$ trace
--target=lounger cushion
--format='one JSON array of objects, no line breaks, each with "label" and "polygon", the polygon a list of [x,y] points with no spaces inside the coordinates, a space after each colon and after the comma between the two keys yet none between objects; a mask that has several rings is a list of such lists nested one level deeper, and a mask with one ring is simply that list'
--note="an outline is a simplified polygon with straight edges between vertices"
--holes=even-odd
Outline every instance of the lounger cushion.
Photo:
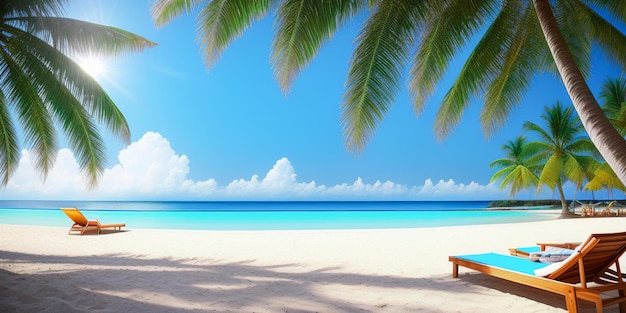
[{"label": "lounger cushion", "polygon": [[465,259],[473,262],[487,265],[523,273],[530,275],[535,275],[535,270],[546,267],[546,264],[537,262],[532,262],[528,259],[513,256],[494,253],[486,253],[482,254],[455,256],[460,259]]},{"label": "lounger cushion", "polygon": [[[564,265],[572,258],[576,257],[579,253],[579,251],[575,250],[569,257],[564,260],[560,262],[556,262],[544,267],[536,269],[534,272],[535,276],[538,276],[545,277],[551,274],[559,269]],[[537,263],[539,262],[534,262]],[[538,263],[541,264],[543,263]]]},{"label": "lounger cushion", "polygon": [[535,252],[530,253],[529,257],[531,261],[535,262],[548,263],[560,262],[565,260],[575,252],[574,250],[561,248],[550,249],[545,251]]}]

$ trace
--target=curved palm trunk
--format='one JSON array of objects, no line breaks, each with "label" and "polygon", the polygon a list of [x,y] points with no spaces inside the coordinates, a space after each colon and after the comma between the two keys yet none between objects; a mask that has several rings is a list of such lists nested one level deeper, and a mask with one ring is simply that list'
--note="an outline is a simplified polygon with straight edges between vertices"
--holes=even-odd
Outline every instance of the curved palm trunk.
[{"label": "curved palm trunk", "polygon": [[559,192],[560,199],[562,206],[562,211],[561,216],[566,217],[564,216],[570,215],[570,213],[566,198],[565,197],[562,185],[562,182],[558,182],[560,183],[557,183],[557,188]]},{"label": "curved palm trunk", "polygon": [[622,182],[626,184],[626,140],[618,133],[602,110],[593,95],[573,58],[553,14],[549,0],[534,0],[534,6],[545,37],[565,86],[576,110],[590,138],[608,164],[614,171]]}]

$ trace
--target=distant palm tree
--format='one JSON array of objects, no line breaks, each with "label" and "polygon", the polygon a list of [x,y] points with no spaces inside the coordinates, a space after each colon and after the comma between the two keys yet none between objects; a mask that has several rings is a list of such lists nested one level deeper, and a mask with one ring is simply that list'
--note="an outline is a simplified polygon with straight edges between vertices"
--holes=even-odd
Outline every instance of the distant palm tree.
[{"label": "distant palm tree", "polygon": [[612,123],[622,136],[626,136],[626,79],[622,78],[617,78],[613,79],[606,79],[601,88],[600,98],[603,100],[602,104],[602,108],[608,117],[611,123]]},{"label": "distant palm tree", "polygon": [[308,65],[320,49],[342,25],[365,12],[369,14],[357,38],[342,104],[344,135],[348,149],[361,152],[395,100],[405,67],[410,63],[409,88],[414,99],[414,110],[419,115],[424,105],[447,70],[450,63],[477,34],[484,32],[439,108],[435,124],[436,137],[445,138],[460,122],[464,111],[472,97],[479,96],[485,100],[481,117],[485,134],[489,136],[505,123],[510,113],[522,100],[524,93],[537,73],[546,70],[559,74],[591,139],[622,181],[626,183],[626,141],[613,128],[589,89],[584,78],[590,67],[592,43],[596,43],[616,63],[626,68],[626,36],[598,12],[605,12],[619,23],[626,23],[626,1],[599,0],[462,0],[452,1],[430,0],[348,0],[326,1],[294,0],[215,0],[211,1],[155,0],[151,9],[157,26],[165,25],[174,18],[200,8],[198,16],[198,37],[208,65],[215,63],[222,51],[254,21],[261,19],[269,11],[276,13],[272,58],[275,76],[286,94],[301,70]]},{"label": "distant palm tree", "polygon": [[565,107],[558,101],[553,107],[545,107],[545,111],[541,116],[545,123],[545,128],[528,121],[524,123],[523,128],[534,133],[539,136],[539,140],[529,143],[533,151],[538,151],[538,155],[545,163],[539,178],[540,183],[558,191],[562,205],[562,214],[568,214],[569,210],[562,186],[566,181],[570,181],[576,185],[577,189],[581,188],[585,180],[590,179],[593,175],[594,164],[597,164],[593,154],[597,151],[588,137],[584,134],[584,130],[572,107]]},{"label": "distant palm tree", "polygon": [[45,177],[54,164],[58,147],[55,127],[60,127],[67,137],[69,145],[75,153],[80,167],[87,176],[90,188],[95,186],[105,163],[104,144],[95,122],[104,124],[112,133],[125,142],[130,142],[130,132],[125,118],[101,86],[67,55],[73,53],[92,53],[97,55],[114,54],[129,51],[140,51],[155,44],[147,39],[117,28],[60,17],[65,0],[5,0],[0,3],[0,185],[5,187],[18,165],[20,152],[14,115],[22,128],[27,146],[34,154],[35,166]]},{"label": "distant palm tree", "polygon": [[621,190],[622,192],[626,191],[626,187],[617,177],[612,169],[610,168],[606,162],[599,162],[592,168],[593,176],[584,187],[585,190],[596,191],[606,188],[608,191],[609,197],[613,197],[613,189]]},{"label": "distant palm tree", "polygon": [[528,145],[524,136],[520,136],[502,146],[502,150],[506,152],[506,157],[493,161],[489,166],[501,168],[491,177],[491,182],[502,179],[500,189],[505,189],[508,185],[510,188],[510,196],[513,197],[520,191],[538,186],[539,180],[538,176],[543,166],[537,157],[537,151],[532,150],[532,146]]}]

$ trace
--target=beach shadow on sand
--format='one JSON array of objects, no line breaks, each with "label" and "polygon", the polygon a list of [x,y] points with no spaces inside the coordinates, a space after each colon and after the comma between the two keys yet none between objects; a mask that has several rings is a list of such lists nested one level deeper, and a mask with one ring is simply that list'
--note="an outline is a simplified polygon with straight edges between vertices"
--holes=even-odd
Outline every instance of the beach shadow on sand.
[{"label": "beach shadow on sand", "polygon": [[[337,267],[301,271],[298,264],[256,265],[254,260],[234,263],[222,263],[218,260],[192,258],[182,259],[151,259],[136,255],[105,255],[73,257],[26,254],[0,250],[0,312],[40,311],[55,312],[81,312],[85,311],[172,312],[191,310],[206,312],[467,312],[497,312],[499,308],[483,300],[494,296],[492,292],[484,298],[485,289],[493,289],[544,304],[556,311],[565,308],[564,299],[560,296],[475,273],[462,274],[458,280],[450,276],[425,278],[395,277],[348,273]],[[581,312],[593,312],[593,306],[582,305]],[[463,305],[467,310],[459,309],[460,301],[472,301],[476,303]],[[515,304],[503,303],[504,307],[515,312]]]},{"label": "beach shadow on sand", "polygon": [[[468,274],[458,276],[460,280],[475,286],[479,286],[499,291],[503,293],[525,298],[552,307],[561,309],[565,312],[567,312],[564,296],[552,293],[517,283],[504,280],[491,276],[478,273],[466,273]],[[583,313],[590,312],[596,312],[594,304],[590,302],[582,300],[578,302],[579,312]],[[615,312],[619,312],[619,306],[613,306],[604,309],[604,313]]]}]

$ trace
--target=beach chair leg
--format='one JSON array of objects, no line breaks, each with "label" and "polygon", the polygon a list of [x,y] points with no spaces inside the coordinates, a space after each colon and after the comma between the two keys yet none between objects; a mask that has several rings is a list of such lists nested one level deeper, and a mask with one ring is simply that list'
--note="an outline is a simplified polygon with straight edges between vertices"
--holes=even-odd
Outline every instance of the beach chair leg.
[{"label": "beach chair leg", "polygon": [[[566,305],[568,313],[577,313],[578,311],[578,306],[575,292],[574,288],[570,288],[570,290],[569,288],[564,296],[565,296]],[[602,312],[602,305],[600,302],[600,311],[597,312]]]},{"label": "beach chair leg", "polygon": [[458,278],[458,266],[459,268],[458,264],[454,263],[453,264],[453,272],[452,274],[453,278]]}]

